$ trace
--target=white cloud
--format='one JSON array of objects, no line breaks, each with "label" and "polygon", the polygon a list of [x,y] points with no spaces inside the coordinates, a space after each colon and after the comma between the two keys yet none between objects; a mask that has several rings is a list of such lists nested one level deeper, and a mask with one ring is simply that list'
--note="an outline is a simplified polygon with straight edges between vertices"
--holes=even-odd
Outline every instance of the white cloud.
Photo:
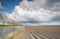
[{"label": "white cloud", "polygon": [[[43,0],[41,4],[40,2],[42,1],[39,0],[31,2],[28,2],[24,0],[25,1],[21,2],[22,3],[18,6],[15,6],[15,11],[11,14],[8,15],[9,17],[15,20],[20,21],[33,21],[31,20],[40,21],[50,21],[56,16],[60,15],[60,12],[50,11],[51,10],[46,10],[42,8],[39,7],[42,6],[46,3],[46,0],[44,2]],[[54,22],[49,22],[51,23],[40,23],[44,25],[45,24],[51,24],[49,25],[54,24],[55,24]],[[58,24],[60,24],[59,22],[56,22],[57,25]],[[34,10],[37,9],[39,10]],[[54,5],[54,7],[55,7],[55,6]]]},{"label": "white cloud", "polygon": [[20,3],[20,7],[24,8],[28,10],[33,10],[31,9],[35,10],[39,9],[41,7],[46,4],[47,0],[33,0],[33,2],[29,2],[26,0],[22,0],[24,1]]},{"label": "white cloud", "polygon": [[[54,12],[53,12],[49,10],[45,10],[41,8],[39,9],[41,10],[35,11],[36,10],[29,11],[25,9],[26,10],[22,10],[24,9],[19,6],[16,6],[15,8],[15,12],[10,15],[12,18],[18,19],[20,20],[18,21],[28,21],[32,20],[41,21],[48,21],[52,20],[52,18],[56,16],[57,15],[59,14]],[[16,17],[17,18],[15,18],[15,17]]]}]

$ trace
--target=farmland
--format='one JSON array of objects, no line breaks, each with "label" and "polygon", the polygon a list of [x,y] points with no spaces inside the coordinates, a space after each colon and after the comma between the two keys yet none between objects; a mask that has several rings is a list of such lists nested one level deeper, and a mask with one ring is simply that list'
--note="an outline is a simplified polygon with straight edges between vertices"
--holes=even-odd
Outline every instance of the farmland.
[{"label": "farmland", "polygon": [[60,26],[0,26],[0,39],[60,39]]},{"label": "farmland", "polygon": [[60,27],[58,26],[59,27],[55,26],[48,26],[50,27],[46,26],[28,26],[24,28],[26,29],[25,30],[21,38],[22,39],[60,39]]}]

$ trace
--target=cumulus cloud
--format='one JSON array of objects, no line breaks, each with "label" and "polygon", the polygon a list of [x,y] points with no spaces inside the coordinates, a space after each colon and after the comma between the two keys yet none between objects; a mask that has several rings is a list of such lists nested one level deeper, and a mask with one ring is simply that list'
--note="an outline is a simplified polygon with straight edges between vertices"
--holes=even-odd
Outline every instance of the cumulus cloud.
[{"label": "cumulus cloud", "polygon": [[[55,6],[53,6],[53,8],[51,8],[52,9],[52,11],[51,10],[46,10],[46,9],[42,8],[43,5],[45,5],[46,2],[47,2],[47,0],[33,0],[33,2],[28,2],[29,1],[23,0],[23,2],[21,2],[19,6],[15,6],[15,8],[14,11],[12,12],[13,13],[8,15],[11,18],[20,22],[20,23],[21,21],[24,22],[24,21],[28,21],[31,22],[31,21],[40,22],[40,21],[51,21],[53,18],[55,19],[54,17],[56,17],[56,16],[60,16],[60,12],[57,12],[60,9],[57,9],[58,7],[57,7],[59,5],[59,3],[58,4],[55,4]],[[40,24],[55,24],[54,22],[46,23],[45,22]],[[56,24],[60,24],[59,22],[58,23],[56,22]],[[57,10],[57,11],[53,11],[53,10]],[[60,6],[59,7],[60,8]],[[55,7],[56,7],[56,8]]]},{"label": "cumulus cloud", "polygon": [[15,8],[15,12],[12,14],[10,15],[14,18],[20,19],[18,20],[21,21],[33,21],[31,20],[40,21],[51,21],[53,17],[56,17],[54,16],[59,15],[59,13],[53,12],[49,10],[45,10],[42,8],[41,7],[38,11],[32,10],[34,11],[29,11],[25,9],[25,10],[19,6],[16,6]]},{"label": "cumulus cloud", "polygon": [[[52,19],[57,13],[52,12],[48,10],[45,10],[41,8],[40,10],[36,11],[32,10],[34,11],[31,11],[23,10],[23,8],[21,8],[18,6],[16,6],[15,9],[16,14],[17,14],[21,17],[26,19],[30,21],[31,20],[44,21],[48,21]],[[52,15],[52,13],[53,13],[53,14]]]},{"label": "cumulus cloud", "polygon": [[20,3],[20,7],[24,8],[28,10],[33,10],[31,9],[36,10],[40,8],[44,5],[46,4],[47,0],[33,0],[33,2],[29,2],[26,0],[22,0],[24,1]]}]

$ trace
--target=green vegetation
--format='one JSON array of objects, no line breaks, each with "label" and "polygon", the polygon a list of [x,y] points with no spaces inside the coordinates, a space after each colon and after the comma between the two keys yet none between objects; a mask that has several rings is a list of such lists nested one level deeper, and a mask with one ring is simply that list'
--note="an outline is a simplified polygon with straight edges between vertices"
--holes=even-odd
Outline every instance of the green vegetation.
[{"label": "green vegetation", "polygon": [[21,36],[23,32],[23,30],[20,31],[16,33],[16,34],[11,36],[10,39],[20,39]]},{"label": "green vegetation", "polygon": [[[1,31],[4,31],[4,29],[6,29],[6,32],[5,33],[1,32],[2,36],[3,34],[6,34],[6,36],[8,39],[17,39],[21,37],[23,31],[23,29],[22,29],[22,25],[21,28],[19,28],[19,30],[16,31],[16,30],[19,26],[6,26],[5,24],[4,26],[0,26]],[[17,32],[15,33],[15,31]],[[9,31],[9,32],[8,31]],[[7,33],[6,32],[7,32]],[[4,37],[3,37],[4,38]]]}]

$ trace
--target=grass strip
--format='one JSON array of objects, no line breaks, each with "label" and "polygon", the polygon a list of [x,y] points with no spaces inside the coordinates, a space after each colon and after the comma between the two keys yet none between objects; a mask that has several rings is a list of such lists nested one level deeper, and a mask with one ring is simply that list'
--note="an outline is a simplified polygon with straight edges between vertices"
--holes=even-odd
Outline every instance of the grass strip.
[{"label": "grass strip", "polygon": [[20,39],[20,37],[21,37],[23,32],[24,32],[23,28],[22,30],[16,33],[15,35],[11,36],[11,38],[9,39]]}]

